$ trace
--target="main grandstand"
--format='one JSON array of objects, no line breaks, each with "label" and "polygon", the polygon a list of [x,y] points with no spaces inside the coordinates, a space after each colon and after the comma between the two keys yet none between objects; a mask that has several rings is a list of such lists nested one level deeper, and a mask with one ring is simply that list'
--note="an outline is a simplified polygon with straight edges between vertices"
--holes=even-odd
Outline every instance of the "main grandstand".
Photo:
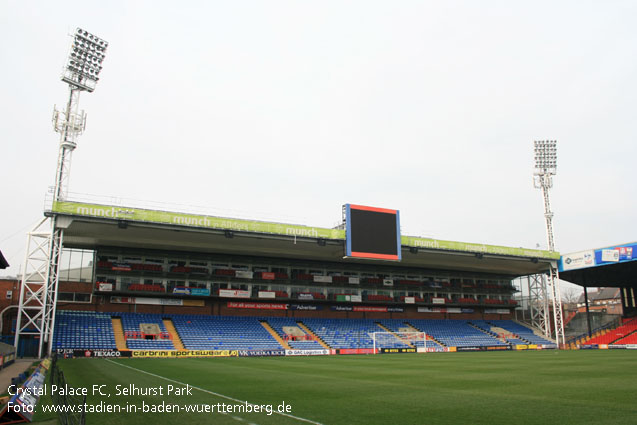
[{"label": "main grandstand", "polygon": [[347,257],[347,235],[343,226],[333,229],[179,213],[138,208],[66,201],[53,203],[46,211],[64,229],[64,247],[70,256],[82,254],[89,272],[61,274],[52,350],[65,355],[184,356],[313,354],[436,351],[499,350],[520,347],[555,348],[554,342],[513,320],[516,288],[511,284],[515,277],[544,273],[560,255],[546,251],[447,241],[400,235],[400,262]]},{"label": "main grandstand", "polygon": [[[30,231],[16,321],[16,346],[27,337],[39,338],[39,356],[56,349],[66,354],[84,350],[90,355],[105,349],[135,355],[159,353],[193,355],[237,352],[301,354],[387,350],[410,351],[496,350],[529,345],[553,348],[551,340],[536,338],[531,330],[520,328],[511,320],[516,307],[514,277],[551,273],[559,257],[550,242],[548,251],[456,242],[401,235],[398,210],[345,204],[341,227],[325,228],[146,209],[128,205],[111,205],[74,201],[67,195],[71,155],[84,128],[84,112],[76,112],[80,93],[95,90],[108,42],[78,27],[73,35],[72,52],[61,79],[70,87],[66,112],[54,112],[54,127],[61,137],[52,205],[45,212],[53,229],[42,230],[46,219]],[[536,159],[552,159],[555,142],[536,144]],[[70,256],[65,277],[62,261],[65,253],[80,252],[79,277],[69,272],[76,263]],[[541,162],[543,172],[549,176],[555,162]],[[83,274],[84,258],[90,259],[89,274]],[[555,318],[556,337],[562,321]],[[90,59],[80,66],[77,57]]]}]

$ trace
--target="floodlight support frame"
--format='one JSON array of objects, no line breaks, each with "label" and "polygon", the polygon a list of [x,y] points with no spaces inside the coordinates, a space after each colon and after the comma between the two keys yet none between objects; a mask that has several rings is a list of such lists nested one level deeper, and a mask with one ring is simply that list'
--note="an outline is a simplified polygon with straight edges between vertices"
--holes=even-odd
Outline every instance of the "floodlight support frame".
[{"label": "floodlight support frame", "polygon": [[[50,218],[46,217],[28,234],[26,254],[22,275],[14,344],[17,349],[21,337],[32,336],[40,336],[38,354],[39,358],[51,354],[52,349],[59,280],[59,268],[63,246],[64,229],[59,225],[57,215],[53,214]],[[55,182],[53,189],[53,203],[67,200],[72,154],[77,146],[77,138],[84,132],[86,121],[86,114],[79,110],[79,98],[82,91],[93,92],[98,78],[85,78],[80,75],[71,73],[65,68],[61,80],[69,85],[69,95],[65,111],[60,111],[54,107],[53,118],[53,128],[60,136]],[[48,222],[50,230],[43,230]]]},{"label": "floodlight support frame", "polygon": [[[556,141],[542,142],[535,142],[536,160],[534,178],[534,187],[542,190],[547,242],[549,251],[555,252],[555,242],[553,230],[553,217],[554,215],[551,209],[549,190],[553,186],[552,177],[556,172]],[[553,309],[553,317],[554,335],[558,348],[562,347],[565,343],[562,305],[559,281],[559,274],[556,261],[551,261],[549,265],[548,276],[548,283],[547,287],[550,304],[549,308]],[[542,155],[538,158],[538,152]]]},{"label": "floodlight support frame", "polygon": [[527,281],[529,297],[529,305],[531,325],[541,330],[545,337],[550,338],[550,324],[548,318],[549,307],[548,305],[549,301],[548,296],[546,280],[546,275],[542,274],[527,275]]},{"label": "floodlight support frame", "polygon": [[83,133],[86,123],[86,115],[83,110],[78,112],[80,94],[82,90],[73,85],[69,84],[69,96],[66,109],[62,112],[54,108],[53,119],[53,127],[56,132],[60,133],[60,141],[56,171],[53,201],[62,201],[66,200],[68,193],[68,184],[70,177],[72,154],[77,146],[77,137]]}]

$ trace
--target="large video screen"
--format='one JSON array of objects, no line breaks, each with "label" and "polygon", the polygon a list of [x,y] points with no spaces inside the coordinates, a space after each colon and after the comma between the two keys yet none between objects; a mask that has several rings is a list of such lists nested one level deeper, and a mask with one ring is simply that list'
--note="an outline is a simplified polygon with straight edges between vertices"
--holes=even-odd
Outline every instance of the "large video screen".
[{"label": "large video screen", "polygon": [[346,204],[346,257],[401,261],[401,245],[399,211],[395,210],[350,204]]}]

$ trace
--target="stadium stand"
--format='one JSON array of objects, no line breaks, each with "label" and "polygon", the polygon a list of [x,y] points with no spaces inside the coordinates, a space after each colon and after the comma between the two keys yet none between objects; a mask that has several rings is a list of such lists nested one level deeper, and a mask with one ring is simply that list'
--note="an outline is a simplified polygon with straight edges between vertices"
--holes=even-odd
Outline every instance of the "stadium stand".
[{"label": "stadium stand", "polygon": [[[376,324],[374,320],[370,319],[322,319],[312,318],[310,319],[303,319],[303,323],[332,348],[342,349],[371,348],[374,346],[372,334],[375,332],[383,332],[382,328]],[[386,348],[410,348],[409,344],[404,343],[397,339],[393,345]]]},{"label": "stadium stand", "polygon": [[368,301],[393,301],[393,299],[391,296],[385,295],[375,295],[371,294],[373,295],[369,295],[366,297]]},{"label": "stadium stand", "polygon": [[283,348],[261,324],[258,318],[250,317],[216,316],[186,315],[171,315],[175,327],[179,334],[186,349],[193,350],[241,349],[246,350],[274,350]]},{"label": "stadium stand", "polygon": [[583,345],[604,344],[631,344],[635,342],[626,342],[629,341],[637,341],[637,319],[629,321],[620,326],[601,335],[584,342]]},{"label": "stadium stand", "polygon": [[623,345],[626,344],[637,344],[637,329],[635,329],[632,333],[621,339],[616,341],[615,344]]},{"label": "stadium stand", "polygon": [[[412,327],[405,321],[400,319],[385,319],[376,321],[390,331],[395,332],[417,332],[419,331]],[[422,341],[418,340],[414,342],[415,341],[409,341],[410,344],[416,348],[424,346],[429,349],[437,349],[443,347],[433,340],[427,339],[426,344],[427,345],[423,345]]]},{"label": "stadium stand", "polygon": [[165,292],[165,288],[164,287],[160,285],[146,284],[130,284],[128,288],[129,291],[144,292]]},{"label": "stadium stand", "polygon": [[111,315],[106,313],[101,313],[74,311],[59,311],[56,316],[55,329],[53,340],[53,349],[116,349],[116,345],[111,322]]},{"label": "stadium stand", "polygon": [[[122,324],[128,348],[135,350],[174,350],[175,348],[168,332],[163,323],[162,316],[158,314],[148,314],[122,313],[120,315],[122,320]],[[142,324],[147,325],[156,325],[160,332],[153,334],[144,333],[141,329]]]},{"label": "stadium stand", "polygon": [[553,342],[535,334],[532,329],[511,320],[492,320],[487,322],[491,324],[491,325],[499,327],[511,332],[515,334],[528,344],[547,345],[555,345]]},{"label": "stadium stand", "polygon": [[[428,337],[426,348],[434,350],[444,347],[475,347],[537,344],[548,345],[553,343],[536,335],[531,329],[510,320],[487,320],[399,319],[341,319],[270,317],[253,317],[143,314],[139,313],[104,313],[59,311],[57,315],[54,342],[54,349],[117,349],[111,319],[120,318],[128,349],[135,350],[173,350],[182,348],[189,350],[279,350],[284,348],[297,349],[323,349],[327,347],[337,349],[373,348],[373,332],[425,332]],[[629,336],[627,344],[637,338],[637,322],[629,322],[614,333],[598,341],[612,341]],[[384,348],[417,348],[423,345],[421,341],[414,342],[395,335],[394,339],[384,337]],[[157,333],[151,334],[142,332],[142,326],[156,326]],[[164,320],[172,322],[176,336],[171,335],[165,324]],[[320,338],[326,345],[321,344],[316,337]]]},{"label": "stadium stand", "polygon": [[[266,320],[279,336],[286,340],[290,348],[307,350],[312,349],[324,349],[319,342],[314,340],[299,327],[295,319],[291,318],[267,318]],[[293,334],[285,332],[286,328],[289,330],[295,330]]]},{"label": "stadium stand", "polygon": [[468,347],[473,346],[477,347],[484,346],[506,346],[507,344],[502,342],[495,337],[471,326],[468,321],[460,320],[434,320],[418,319],[416,320],[409,320],[408,323],[418,329],[432,336],[438,341],[448,347]]},{"label": "stadium stand", "polygon": [[471,320],[470,324],[486,333],[498,338],[502,341],[512,345],[527,345],[531,343],[527,340],[522,339],[516,334],[503,328],[495,326],[488,321],[482,320]]},{"label": "stadium stand", "polygon": [[621,345],[630,344],[637,344],[637,333],[633,332],[633,333],[619,340],[615,341],[615,344]]},{"label": "stadium stand", "polygon": [[[425,342],[426,348],[505,346],[533,341],[530,329],[528,339],[510,326],[511,333],[519,337],[505,340],[491,332],[487,322],[478,327],[471,319],[509,319],[515,316],[515,301],[519,288],[512,279],[534,273],[544,273],[557,256],[554,252],[435,240],[401,234],[397,248],[405,257],[391,262],[377,256],[361,261],[345,254],[352,216],[345,213],[337,226],[328,228],[212,216],[67,200],[47,212],[69,218],[64,249],[85,267],[71,270],[59,281],[58,316],[54,348],[116,348],[129,356],[129,350],[251,350],[373,348],[373,332],[384,332],[382,343],[399,349],[421,344],[394,333],[422,331],[434,340]],[[90,339],[105,332],[116,337],[100,345]],[[94,313],[64,312],[64,308],[90,310]],[[285,329],[297,327],[301,335],[292,335]],[[161,353],[169,358],[187,354]],[[424,250],[433,255],[416,255]]]}]

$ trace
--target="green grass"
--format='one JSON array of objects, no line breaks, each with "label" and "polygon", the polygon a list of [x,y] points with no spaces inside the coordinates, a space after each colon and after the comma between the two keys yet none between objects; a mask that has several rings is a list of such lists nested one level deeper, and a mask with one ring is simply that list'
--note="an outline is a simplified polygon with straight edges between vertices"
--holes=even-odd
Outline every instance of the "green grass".
[{"label": "green grass", "polygon": [[[116,385],[134,384],[139,387],[165,387],[175,383],[131,369],[135,368],[240,400],[276,406],[284,401],[292,407],[291,415],[323,424],[631,424],[637,423],[637,350],[550,351],[395,355],[264,358],[165,359],[122,359],[114,361],[99,359],[60,360],[59,364],[71,385],[90,388],[94,384],[107,384],[111,397],[88,396],[88,404],[97,405],[100,401],[111,404],[158,404],[162,402],[179,404],[231,402],[217,396],[195,389],[190,397],[147,396],[119,397],[114,395]],[[232,415],[205,413],[178,414],[172,413],[88,413],[87,424],[258,424],[304,424],[298,419],[277,415],[236,413]],[[53,415],[37,414],[36,420],[49,420]]]}]

